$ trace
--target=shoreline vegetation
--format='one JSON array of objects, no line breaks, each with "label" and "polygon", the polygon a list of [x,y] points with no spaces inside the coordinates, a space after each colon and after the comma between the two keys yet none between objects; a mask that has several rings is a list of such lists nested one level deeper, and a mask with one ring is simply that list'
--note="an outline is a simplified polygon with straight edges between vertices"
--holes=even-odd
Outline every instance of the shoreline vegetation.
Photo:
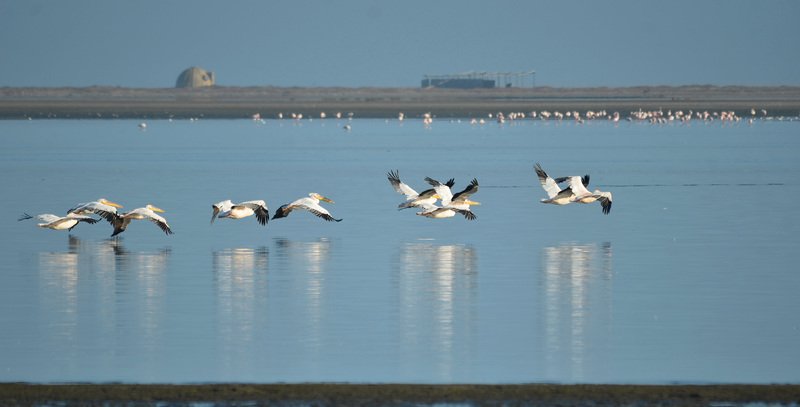
[{"label": "shoreline vegetation", "polygon": [[547,384],[486,385],[358,384],[315,383],[295,384],[205,384],[183,385],[157,384],[64,384],[50,385],[19,383],[0,383],[0,403],[7,405],[132,405],[191,405],[208,402],[246,403],[246,405],[291,405],[354,406],[431,405],[439,403],[465,403],[478,406],[547,405],[572,406],[584,405],[605,406],[629,405],[644,406],[732,406],[748,403],[777,403],[783,405],[795,405],[800,399],[800,385],[593,385],[583,384],[569,385]]},{"label": "shoreline vegetation", "polygon": [[427,114],[440,118],[484,118],[497,113],[544,111],[605,111],[609,114],[617,111],[624,120],[634,111],[731,111],[743,118],[752,117],[751,110],[755,110],[760,117],[765,110],[770,117],[800,116],[800,87],[760,87],[695,85],[674,87],[662,86],[575,88],[554,88],[550,87],[474,89],[408,88],[283,87],[229,87],[215,86],[196,88],[61,87],[57,88],[29,87],[0,87],[0,119],[37,119],[41,118],[82,119],[212,118],[225,119],[248,118],[258,114],[261,119],[291,118],[292,113],[302,114],[305,119],[320,119],[323,112],[330,119],[340,112],[345,119],[350,112],[356,118],[397,118],[401,112],[408,118],[417,118]]}]

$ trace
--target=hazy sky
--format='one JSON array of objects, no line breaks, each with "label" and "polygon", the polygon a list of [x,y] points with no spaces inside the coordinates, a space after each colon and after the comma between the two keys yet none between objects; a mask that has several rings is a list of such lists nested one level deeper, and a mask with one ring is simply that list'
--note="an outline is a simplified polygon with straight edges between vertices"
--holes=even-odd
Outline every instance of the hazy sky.
[{"label": "hazy sky", "polygon": [[699,1],[524,1],[397,1],[358,0],[352,1],[179,1],[157,0],[134,1],[84,0],[62,1],[0,0],[0,86],[78,86],[173,87],[180,72],[194,65],[215,73],[218,86],[275,86],[418,87],[424,74],[456,73],[469,71],[510,72],[537,70],[536,86],[566,87],[711,84],[716,85],[800,85],[800,1]]}]

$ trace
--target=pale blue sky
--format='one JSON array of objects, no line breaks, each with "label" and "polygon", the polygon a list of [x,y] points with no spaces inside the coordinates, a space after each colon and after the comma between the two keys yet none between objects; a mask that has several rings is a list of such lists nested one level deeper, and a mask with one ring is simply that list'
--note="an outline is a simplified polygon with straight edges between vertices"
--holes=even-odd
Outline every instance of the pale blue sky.
[{"label": "pale blue sky", "polygon": [[215,73],[218,86],[275,86],[418,87],[424,73],[438,74],[471,71],[537,71],[537,86],[564,87],[713,84],[763,86],[800,85],[800,2],[796,1],[525,1],[230,1],[110,1],[102,0],[48,1],[0,1],[0,86],[78,86],[173,87],[180,71],[195,65]]}]

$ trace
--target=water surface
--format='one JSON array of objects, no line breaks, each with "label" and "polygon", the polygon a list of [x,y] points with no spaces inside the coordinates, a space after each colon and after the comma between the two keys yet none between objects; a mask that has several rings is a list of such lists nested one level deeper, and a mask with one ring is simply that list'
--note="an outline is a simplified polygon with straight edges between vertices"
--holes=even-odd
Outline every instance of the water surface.
[{"label": "water surface", "polygon": [[[5,209],[0,240],[0,381],[181,383],[233,381],[247,382],[572,383],[797,383],[800,379],[800,275],[794,265],[800,230],[795,204],[800,195],[800,126],[794,121],[650,125],[637,123],[526,121],[472,125],[465,121],[367,120],[250,120],[148,121],[146,132],[129,120],[0,121],[0,200]],[[167,236],[149,222],[137,221],[113,240],[109,224],[79,225],[70,232],[37,228],[35,220],[17,221],[22,212],[63,214],[75,204],[104,197],[132,209],[149,203],[161,207],[175,235]],[[422,178],[456,179],[455,191],[464,188],[473,177],[479,180],[477,219],[429,219],[396,208],[403,200],[386,181],[388,170],[399,170],[402,180],[418,190],[428,188]],[[260,227],[254,219],[209,221],[213,202],[264,199],[271,209],[316,191],[337,203],[324,204],[341,223],[326,222],[302,211]],[[555,206],[538,203],[545,196],[531,167],[537,161],[554,176],[591,174],[591,187],[614,193],[612,213],[603,216],[599,204]]]}]

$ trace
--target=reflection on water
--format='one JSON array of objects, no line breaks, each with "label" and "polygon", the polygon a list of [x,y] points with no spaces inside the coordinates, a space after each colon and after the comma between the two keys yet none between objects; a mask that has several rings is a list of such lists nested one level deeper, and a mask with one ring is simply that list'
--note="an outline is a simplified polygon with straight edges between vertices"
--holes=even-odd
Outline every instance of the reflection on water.
[{"label": "reflection on water", "polygon": [[[45,347],[59,363],[55,366],[67,373],[83,364],[80,355],[88,348],[128,350],[146,355],[160,343],[166,295],[166,273],[170,251],[166,248],[155,252],[128,252],[119,240],[85,241],[70,235],[67,250],[62,252],[39,252],[39,295],[42,315],[49,317],[50,321],[43,321]],[[113,361],[113,352],[100,354],[109,358],[99,357],[95,364],[99,368]]]},{"label": "reflection on water", "polygon": [[[593,327],[611,331],[613,311],[611,302],[612,282],[612,248],[609,242],[599,244],[566,243],[555,246],[545,246],[542,250],[542,273],[544,294],[543,327],[545,352],[545,364],[549,376],[557,380],[580,381],[585,378],[587,351],[591,347],[593,355],[601,355],[608,352],[597,351],[609,346],[610,331],[600,336],[595,332],[587,332]],[[606,343],[598,343],[598,339],[602,339]],[[603,363],[591,363],[593,367]]]},{"label": "reflection on water", "polygon": [[404,369],[412,370],[421,363],[420,359],[435,360],[440,380],[450,380],[455,369],[454,362],[464,362],[470,353],[472,333],[476,318],[477,277],[478,269],[477,251],[472,246],[452,245],[442,246],[420,242],[400,244],[398,263],[397,284],[399,307],[401,362]]},{"label": "reflection on water", "polygon": [[277,238],[275,241],[278,269],[286,286],[281,292],[286,293],[303,293],[302,300],[298,302],[297,299],[286,299],[285,304],[301,304],[284,310],[285,316],[291,319],[290,324],[300,324],[297,328],[305,345],[304,350],[313,358],[320,350],[323,345],[323,326],[326,302],[325,293],[326,274],[330,261],[332,241],[328,238],[319,238],[315,240],[306,242]]},{"label": "reflection on water", "polygon": [[252,344],[259,339],[256,329],[265,325],[267,304],[269,252],[266,247],[262,246],[257,249],[235,248],[212,252],[213,262],[214,288],[216,301],[217,325],[216,333],[218,340],[223,372],[228,375],[233,374],[237,366],[246,365]]}]

